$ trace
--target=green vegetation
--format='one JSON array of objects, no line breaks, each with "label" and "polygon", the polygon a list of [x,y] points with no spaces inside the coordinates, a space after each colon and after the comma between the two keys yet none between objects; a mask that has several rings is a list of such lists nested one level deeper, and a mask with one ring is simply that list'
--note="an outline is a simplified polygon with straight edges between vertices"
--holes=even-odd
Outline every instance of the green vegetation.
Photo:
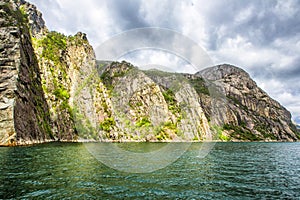
[{"label": "green vegetation", "polygon": [[[43,91],[46,95],[50,95],[56,97],[51,101],[48,100],[49,106],[54,109],[51,109],[52,115],[59,115],[59,118],[64,120],[67,123],[75,117],[79,118],[72,110],[71,106],[69,105],[69,101],[70,95],[69,86],[68,67],[66,61],[63,60],[65,52],[67,48],[67,42],[69,38],[64,35],[60,33],[54,32],[50,32],[45,36],[39,39],[32,37],[33,46],[36,50],[39,49],[40,63],[43,59],[44,63],[42,64],[47,72],[44,74],[47,76],[42,76],[42,80],[41,82]],[[83,131],[84,128],[89,129],[91,128],[91,125],[87,123],[84,124],[88,124],[84,127],[76,127],[75,130],[79,129],[81,133],[89,131]],[[57,124],[64,123],[65,122],[60,122]],[[85,122],[85,119],[82,120]],[[86,126],[90,125],[90,127]]]},{"label": "green vegetation", "polygon": [[60,99],[67,100],[70,98],[70,94],[69,93],[66,89],[62,87],[57,87],[59,88],[56,88],[53,92],[54,95]]},{"label": "green vegetation", "polygon": [[34,99],[35,101],[35,105],[36,113],[38,113],[37,117],[39,118],[38,121],[38,125],[40,129],[44,130],[51,139],[55,139],[54,138],[51,127],[49,123],[50,123],[50,114],[47,109],[46,111],[44,108],[44,106],[41,99],[37,97],[38,98]]},{"label": "green vegetation", "polygon": [[[95,108],[97,113],[101,111],[100,110],[102,110],[102,112],[106,114],[106,116],[104,120],[99,123],[99,127],[101,131],[102,130],[106,132],[106,136],[107,138],[111,138],[110,133],[116,125],[116,122],[112,112],[110,108],[109,107],[107,100],[103,98],[99,104]],[[100,80],[98,80],[95,85],[96,87],[96,89],[99,94],[103,93],[103,89],[100,88]]]},{"label": "green vegetation", "polygon": [[218,125],[214,125],[212,126],[211,127],[211,128],[215,134],[215,137],[213,138],[218,139],[224,141],[230,141],[231,138],[229,138],[231,137],[224,134],[224,129],[225,131],[224,127],[216,126]]},{"label": "green vegetation", "polygon": [[27,32],[28,28],[28,14],[27,14],[25,9],[24,6],[20,6],[19,9],[15,10],[12,6],[11,3],[5,2],[6,3],[2,2],[0,4],[1,11],[2,10],[5,12],[1,12],[0,15],[1,18],[6,19],[1,23],[1,27],[14,26],[18,26],[22,31],[26,30]]},{"label": "green vegetation", "polygon": [[38,42],[38,46],[44,47],[42,52],[41,57],[45,58],[54,62],[55,65],[60,65],[61,63],[61,52],[66,50],[67,46],[67,37],[64,35],[60,33],[53,31],[49,33],[45,37]]},{"label": "green vegetation", "polygon": [[174,131],[174,133],[178,133],[178,130],[176,124],[173,123],[169,121],[163,124],[165,125],[163,127],[168,129]]},{"label": "green vegetation", "polygon": [[106,86],[108,89],[113,89],[112,82],[112,78],[109,72],[110,71],[105,71],[101,74],[100,78]]},{"label": "green vegetation", "polygon": [[106,132],[110,132],[112,129],[114,125],[115,127],[116,123],[114,119],[115,118],[110,117],[108,118],[107,118],[102,122],[100,124],[100,129],[106,131]]},{"label": "green vegetation", "polygon": [[232,100],[233,103],[237,105],[240,105],[240,101],[236,98],[232,96],[229,96],[228,94],[227,99],[228,97],[231,101]]},{"label": "green vegetation", "polygon": [[26,11],[24,6],[22,4],[19,8],[19,10],[21,14],[20,16],[19,12],[17,15],[19,15],[19,19],[20,17],[22,23],[24,24],[28,24],[28,15]]},{"label": "green vegetation", "polygon": [[113,62],[104,70],[100,76],[100,78],[109,90],[113,90],[114,86],[113,84],[113,80],[116,78],[125,76],[131,68],[132,70],[133,68],[133,67],[130,63],[126,63],[125,61],[120,62],[122,63],[117,62]]},{"label": "green vegetation", "polygon": [[223,128],[216,125],[212,125],[214,126],[211,126],[211,130],[214,132],[218,139],[221,139],[219,137],[222,133],[223,132]]},{"label": "green vegetation", "polygon": [[219,135],[219,139],[223,141],[230,141],[230,137],[222,133]]},{"label": "green vegetation", "polygon": [[176,124],[173,123],[169,121],[167,122],[166,122],[161,126],[156,128],[156,135],[155,135],[157,139],[157,140],[161,141],[163,140],[172,139],[170,134],[176,134],[174,135],[178,134],[179,131],[178,130]]},{"label": "green vegetation", "polygon": [[162,93],[167,103],[174,104],[174,102],[177,100],[175,100],[173,91],[169,89],[167,89]]},{"label": "green vegetation", "polygon": [[89,42],[85,40],[80,38],[81,37],[72,36],[68,36],[67,41],[74,45],[78,46],[82,46],[84,44]]},{"label": "green vegetation", "polygon": [[[49,67],[49,71],[50,71],[53,78],[53,93],[58,99],[67,100],[69,99],[70,95],[67,88],[62,84],[62,82],[67,81],[67,77],[68,77],[66,70],[67,70],[66,64],[63,62],[62,57],[62,52],[66,50],[67,46],[67,38],[65,35],[53,31],[53,32],[48,33],[44,38],[37,40],[39,39],[34,39],[34,43],[37,47],[41,47],[42,49],[41,57],[45,59],[54,63],[54,66],[50,65]],[[48,92],[51,92],[48,87],[45,87],[46,81],[42,81],[43,87],[43,88],[47,88]]]},{"label": "green vegetation", "polygon": [[175,95],[171,89],[165,89],[162,93],[166,102],[168,105],[168,109],[174,114],[176,114],[181,113],[181,109],[179,105],[178,106],[177,102],[175,98]]},{"label": "green vegetation", "polygon": [[230,131],[230,130],[234,131],[230,134],[230,137],[235,138],[241,140],[258,141],[262,139],[258,136],[254,134],[249,130],[245,127],[237,126],[230,124],[224,124],[223,129],[226,130]]},{"label": "green vegetation", "polygon": [[[223,127],[217,126],[216,125],[212,126],[211,125],[212,130],[216,133],[217,138],[223,141],[229,141],[232,139],[244,140],[253,141],[258,141],[263,139],[260,136],[256,135],[249,130],[246,126],[246,123],[242,121],[241,120],[240,125],[237,126],[232,124],[224,124]],[[265,138],[276,139],[275,136],[268,133],[264,130],[268,130],[266,128],[260,127],[259,126],[255,129],[262,133],[263,137]],[[226,135],[225,136],[224,131],[228,131],[230,134],[231,135]]]},{"label": "green vegetation", "polygon": [[199,77],[194,77],[196,78],[189,79],[189,83],[191,84],[198,94],[201,94],[210,95],[208,87],[205,84],[205,80],[203,78]]},{"label": "green vegetation", "polygon": [[139,127],[150,127],[152,125],[150,120],[148,118],[144,117],[142,118],[138,121],[136,122],[136,126]]},{"label": "green vegetation", "polygon": [[264,138],[268,138],[272,140],[277,140],[276,136],[272,134],[270,127],[269,127],[265,124],[260,123],[260,124],[257,123],[255,127],[256,130],[260,132],[263,136]]}]

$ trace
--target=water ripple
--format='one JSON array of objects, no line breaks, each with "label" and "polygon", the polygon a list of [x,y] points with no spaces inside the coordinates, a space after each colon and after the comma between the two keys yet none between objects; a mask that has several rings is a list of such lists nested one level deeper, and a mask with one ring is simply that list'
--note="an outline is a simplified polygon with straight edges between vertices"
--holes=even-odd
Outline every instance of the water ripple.
[{"label": "water ripple", "polygon": [[[91,156],[82,144],[66,144],[55,143],[26,147],[0,148],[0,199],[300,199],[300,143],[218,143],[206,158],[197,158],[201,144],[193,144],[187,152],[175,162],[166,168],[148,174],[135,174],[116,171],[107,167],[96,160]],[[137,148],[137,152],[145,151],[149,151],[149,146],[142,147],[146,144],[132,144],[131,151]],[[156,149],[163,144],[150,144]]]}]

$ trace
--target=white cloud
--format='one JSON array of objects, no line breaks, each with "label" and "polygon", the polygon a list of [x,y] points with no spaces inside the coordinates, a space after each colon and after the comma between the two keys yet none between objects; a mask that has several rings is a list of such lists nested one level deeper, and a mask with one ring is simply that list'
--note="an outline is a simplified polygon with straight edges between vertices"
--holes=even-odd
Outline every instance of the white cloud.
[{"label": "white cloud", "polygon": [[292,113],[294,121],[296,118],[300,116],[300,104],[299,97],[300,95],[296,93],[295,95],[292,90],[287,88],[286,83],[272,78],[272,76],[269,76],[270,79],[268,81],[260,79],[256,80],[258,84],[263,90],[268,91],[268,94],[287,108]]},{"label": "white cloud", "polygon": [[176,55],[166,51],[149,49],[144,49],[142,50],[138,50],[125,55],[118,59],[120,61],[125,60],[130,62],[136,66],[137,66],[143,69],[151,69],[155,68],[161,70],[172,72],[176,72],[195,73],[196,71],[194,67]]},{"label": "white cloud", "polygon": [[115,19],[111,17],[110,11],[105,1],[99,1],[89,0],[83,1],[61,0],[57,0],[49,2],[45,1],[31,0],[29,1],[33,3],[38,6],[38,9],[42,9],[42,12],[46,20],[46,24],[50,30],[54,30],[59,31],[68,35],[75,34],[79,31],[86,32],[89,38],[94,45],[98,44],[102,42],[113,34],[121,31],[115,24]]},{"label": "white cloud", "polygon": [[254,10],[255,8],[251,6],[249,7],[248,7],[239,11],[239,12],[235,18],[235,23],[237,24],[241,24],[246,22],[252,17],[254,13]]}]

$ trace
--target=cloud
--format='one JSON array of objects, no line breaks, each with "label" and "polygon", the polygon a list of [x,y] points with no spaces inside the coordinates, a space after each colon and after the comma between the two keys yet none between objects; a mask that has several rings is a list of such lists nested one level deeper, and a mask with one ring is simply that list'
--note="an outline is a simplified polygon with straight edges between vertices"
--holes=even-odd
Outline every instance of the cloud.
[{"label": "cloud", "polygon": [[144,50],[139,50],[131,52],[125,55],[118,59],[120,61],[125,60],[143,69],[158,69],[171,72],[181,72],[196,73],[198,70],[188,62],[182,58],[172,53],[161,50],[147,49],[142,49]]},{"label": "cloud", "polygon": [[299,99],[300,93],[299,88],[297,82],[296,83],[288,80],[289,81],[282,81],[276,78],[277,77],[273,78],[270,75],[268,81],[265,80],[267,79],[258,79],[257,83],[260,87],[266,91],[271,91],[273,92],[269,92],[270,96],[281,103],[283,105],[290,111],[292,111],[293,116],[295,121],[297,117],[300,119],[300,103]]},{"label": "cloud", "polygon": [[47,25],[50,30],[54,30],[62,32],[68,35],[75,34],[79,31],[86,32],[90,40],[93,45],[97,45],[113,35],[123,30],[119,23],[124,23],[124,19],[119,19],[114,16],[119,12],[113,12],[114,8],[110,9],[111,1],[98,1],[90,0],[82,1],[60,0],[54,0],[52,1],[48,0],[42,1],[34,0],[30,0],[30,2],[34,3],[42,12]]},{"label": "cloud", "polygon": [[[204,48],[213,60],[215,64],[228,63],[241,67],[250,73],[260,86],[267,91],[270,95],[292,111],[294,119],[299,118],[300,114],[298,101],[300,101],[300,90],[298,86],[300,79],[300,1],[294,0],[283,1],[279,0],[258,0],[246,1],[232,0],[222,1],[188,0],[184,1],[178,0],[138,0],[90,0],[82,1],[60,0],[28,0],[36,5],[42,12],[49,28],[68,34],[74,34],[78,31],[86,32],[90,41],[95,47],[115,35],[132,28],[155,27],[167,28],[178,32],[190,38]],[[161,61],[162,65],[175,66],[186,66],[183,61],[163,51],[148,51],[126,57],[136,63]],[[172,45],[174,38],[162,37],[158,40]],[[189,69],[183,67],[179,70]],[[189,51],[189,47],[183,46]],[[194,53],[191,49],[190,54]]]}]

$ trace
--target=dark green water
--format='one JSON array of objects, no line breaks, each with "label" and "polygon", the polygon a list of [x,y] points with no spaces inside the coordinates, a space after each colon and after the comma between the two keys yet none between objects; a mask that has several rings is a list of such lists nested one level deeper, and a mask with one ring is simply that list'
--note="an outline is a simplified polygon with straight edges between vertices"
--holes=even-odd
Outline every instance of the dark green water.
[{"label": "dark green water", "polygon": [[[217,143],[210,153],[203,159],[197,157],[201,144],[193,144],[183,155],[180,159],[163,169],[151,173],[141,174],[126,173],[114,170],[102,164],[91,156],[83,144],[66,144],[55,143],[28,147],[0,148],[0,199],[300,199],[300,143]],[[130,151],[149,151],[149,147],[163,145],[165,144],[141,144],[125,144],[130,146]]]}]

